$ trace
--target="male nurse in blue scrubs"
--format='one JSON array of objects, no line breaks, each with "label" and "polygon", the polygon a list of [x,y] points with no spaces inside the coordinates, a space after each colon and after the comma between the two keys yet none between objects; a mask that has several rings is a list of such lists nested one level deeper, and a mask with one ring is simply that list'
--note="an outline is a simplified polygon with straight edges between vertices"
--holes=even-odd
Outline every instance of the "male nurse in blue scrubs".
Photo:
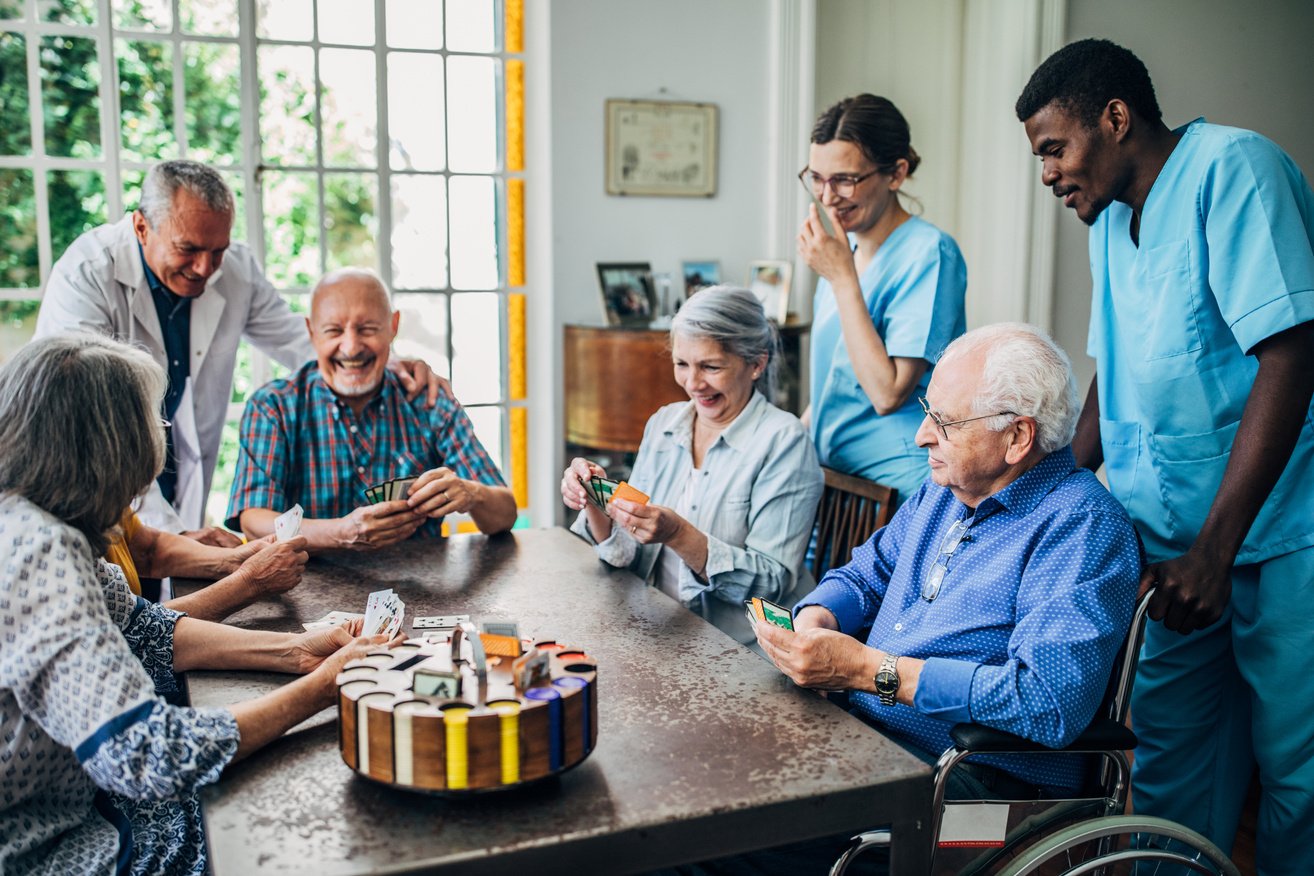
[{"label": "male nurse in blue scrubs", "polygon": [[1042,182],[1089,226],[1094,294],[1088,348],[1098,365],[1073,444],[1079,464],[1094,469],[1104,462],[1111,491],[1126,506],[1144,539],[1150,562],[1141,585],[1157,587],[1132,706],[1134,727],[1140,737],[1133,778],[1134,809],[1189,825],[1230,851],[1249,778],[1257,764],[1263,791],[1257,837],[1258,868],[1265,874],[1314,872],[1314,449],[1314,195],[1301,171],[1278,146],[1256,133],[1194,121],[1176,130],[1165,127],[1146,68],[1131,52],[1106,40],[1084,40],[1060,49],[1037,69],[1015,106],[1042,167]]}]

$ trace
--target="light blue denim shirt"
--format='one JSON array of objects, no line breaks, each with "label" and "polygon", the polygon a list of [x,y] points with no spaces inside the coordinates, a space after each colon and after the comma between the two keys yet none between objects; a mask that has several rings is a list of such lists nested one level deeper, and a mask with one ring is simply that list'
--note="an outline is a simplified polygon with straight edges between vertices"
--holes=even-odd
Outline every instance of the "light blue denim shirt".
[{"label": "light blue denim shirt", "polygon": [[[679,601],[743,643],[754,639],[744,614],[744,600],[757,595],[788,606],[811,587],[811,578],[801,567],[824,481],[809,435],[795,416],[777,408],[756,391],[748,405],[706,451],[687,520],[708,537],[708,552],[703,581],[681,563]],[[692,450],[693,402],[679,402],[661,408],[649,419],[629,482],[658,505],[674,506],[693,469]],[[595,545],[599,557],[610,565],[629,568],[646,581],[651,581],[662,544],[639,545],[627,530],[615,525],[609,538]],[[582,512],[570,529],[594,543]]]}]

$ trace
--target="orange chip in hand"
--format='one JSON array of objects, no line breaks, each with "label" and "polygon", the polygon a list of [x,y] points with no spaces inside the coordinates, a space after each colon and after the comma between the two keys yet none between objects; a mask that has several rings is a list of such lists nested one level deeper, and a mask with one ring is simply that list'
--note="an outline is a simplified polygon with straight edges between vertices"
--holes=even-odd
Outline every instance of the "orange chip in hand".
[{"label": "orange chip in hand", "polygon": [[649,497],[627,483],[627,482],[621,481],[612,493],[612,499],[622,498],[640,504],[647,504]]}]

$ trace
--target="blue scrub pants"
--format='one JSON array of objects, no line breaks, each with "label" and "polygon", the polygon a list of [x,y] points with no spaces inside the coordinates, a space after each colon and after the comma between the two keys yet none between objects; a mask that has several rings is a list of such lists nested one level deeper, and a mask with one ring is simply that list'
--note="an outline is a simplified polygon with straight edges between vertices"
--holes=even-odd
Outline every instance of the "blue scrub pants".
[{"label": "blue scrub pants", "polygon": [[1230,854],[1252,769],[1257,763],[1262,790],[1257,829],[1257,869],[1266,876],[1314,873],[1314,546],[1256,564],[1233,568],[1231,603],[1221,619],[1211,627],[1183,636],[1150,621],[1132,697],[1132,722],[1141,744],[1134,754],[1132,803],[1136,812],[1165,817],[1197,830]]}]

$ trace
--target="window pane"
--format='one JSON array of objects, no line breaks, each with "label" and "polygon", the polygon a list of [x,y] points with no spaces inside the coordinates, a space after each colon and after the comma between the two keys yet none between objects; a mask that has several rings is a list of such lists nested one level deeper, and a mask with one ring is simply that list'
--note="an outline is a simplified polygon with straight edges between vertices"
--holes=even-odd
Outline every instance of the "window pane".
[{"label": "window pane", "polygon": [[394,293],[392,299],[394,308],[401,313],[397,338],[394,343],[394,351],[399,357],[423,359],[438,375],[450,376],[450,365],[447,352],[447,296],[440,293]]},{"label": "window pane", "polygon": [[261,96],[260,100],[262,155],[271,164],[309,165],[315,162],[316,144],[314,122],[315,93],[313,72],[314,62],[313,51],[310,47],[262,46],[257,51]]},{"label": "window pane", "polygon": [[319,39],[321,43],[335,43],[351,45],[374,45],[375,39],[374,4],[353,0],[318,0]]},{"label": "window pane", "polygon": [[313,37],[313,11],[312,0],[257,0],[257,37],[293,41],[310,41]]},{"label": "window pane", "polygon": [[185,99],[187,109],[185,120],[189,157],[199,161],[224,165],[238,164],[241,160],[241,121],[240,110],[239,47],[233,43],[183,42]]},{"label": "window pane", "polygon": [[461,220],[452,226],[449,250],[451,261],[451,286],[460,289],[495,289],[499,284],[499,276],[497,244],[498,232],[494,182],[492,177],[453,177],[450,181],[451,215],[460,216]]},{"label": "window pane", "polygon": [[135,41],[115,40],[115,48],[119,80],[123,158],[129,161],[153,161],[178,157],[178,143],[174,133],[172,44],[158,41]]},{"label": "window pane", "polygon": [[172,30],[172,9],[170,0],[113,0],[113,21],[116,28],[136,30],[151,30],[165,32]]},{"label": "window pane", "polygon": [[13,155],[30,155],[31,148],[25,37],[21,34],[6,32],[0,34],[0,86],[0,154]]},{"label": "window pane", "polygon": [[234,220],[231,236],[233,240],[247,242],[245,203],[245,180],[242,173],[233,171],[225,171],[221,174],[233,193],[235,205]]},{"label": "window pane", "polygon": [[141,189],[146,171],[122,169],[120,177],[123,189],[123,204],[126,211],[132,211],[138,208],[140,201]]},{"label": "window pane", "polygon": [[96,8],[98,0],[46,0],[37,6],[44,9],[44,20],[63,24],[84,25],[97,24]]},{"label": "window pane", "polygon": [[337,173],[324,175],[325,197],[325,221],[327,269],[355,266],[379,270],[377,200],[377,176],[373,174],[353,174]]},{"label": "window pane", "polygon": [[95,39],[60,36],[42,37],[40,52],[46,147],[47,155],[83,158],[99,157],[100,152],[100,102],[98,94],[99,72]]},{"label": "window pane", "polygon": [[[500,407],[466,407],[465,409],[472,422],[477,437],[505,479],[510,479],[504,464],[502,451],[505,431],[505,411]],[[465,391],[457,389],[463,399]]]},{"label": "window pane", "polygon": [[76,237],[82,233],[107,221],[107,207],[103,176],[97,171],[53,171],[48,174],[48,186],[52,252],[55,259],[59,258]]},{"label": "window pane", "polygon": [[34,333],[40,302],[35,300],[0,300],[0,364],[4,363],[10,356],[31,339]]},{"label": "window pane", "polygon": [[497,4],[482,0],[447,0],[447,41],[449,50],[459,52],[493,52],[496,48],[495,39],[494,10]]},{"label": "window pane", "polygon": [[498,99],[496,85],[496,62],[490,58],[466,57],[448,57],[448,98],[449,166],[455,172],[495,172],[499,167],[497,143],[497,117]]},{"label": "window pane", "polygon": [[465,403],[494,403],[502,400],[502,375],[504,368],[504,356],[502,348],[501,315],[503,310],[502,297],[496,293],[467,293],[452,295],[451,312],[453,352],[452,381],[458,396]]},{"label": "window pane", "polygon": [[0,287],[19,288],[36,288],[40,286],[34,182],[32,171],[24,169],[5,169],[0,169]]},{"label": "window pane", "polygon": [[324,160],[328,166],[377,167],[376,147],[377,101],[375,54],[371,51],[340,49],[323,49],[320,54],[321,100],[321,113],[324,136]]},{"label": "window pane", "polygon": [[266,241],[266,275],[278,287],[310,287],[320,276],[319,245],[319,220],[317,187],[315,174],[266,171],[263,177],[263,204]]},{"label": "window pane", "polygon": [[438,55],[393,52],[388,55],[388,87],[390,166],[395,170],[443,170],[445,166],[445,139],[443,102],[444,88],[443,59]]},{"label": "window pane", "polygon": [[237,37],[238,33],[239,16],[235,0],[179,0],[179,15],[183,32],[190,34]]},{"label": "window pane", "polygon": [[442,38],[443,30],[442,19],[443,5],[441,0],[388,0],[386,8],[387,26],[387,42],[389,46],[402,48],[441,49],[443,42]]},{"label": "window pane", "polygon": [[394,289],[447,287],[447,213],[445,179],[440,176],[421,176],[400,174],[392,177],[392,268]]}]

